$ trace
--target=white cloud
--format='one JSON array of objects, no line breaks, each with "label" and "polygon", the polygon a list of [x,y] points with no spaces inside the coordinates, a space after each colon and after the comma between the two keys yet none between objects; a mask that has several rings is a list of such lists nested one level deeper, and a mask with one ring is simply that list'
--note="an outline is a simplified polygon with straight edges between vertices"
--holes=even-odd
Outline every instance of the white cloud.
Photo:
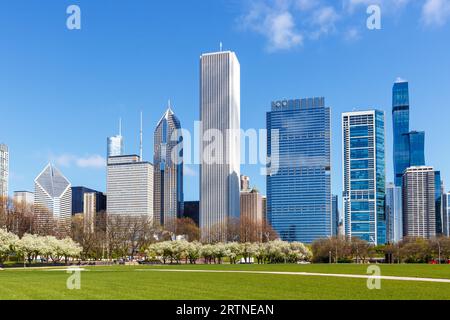
[{"label": "white cloud", "polygon": [[81,168],[104,168],[106,165],[106,159],[99,155],[92,155],[92,156],[81,158],[76,159],[76,165]]},{"label": "white cloud", "polygon": [[68,167],[76,166],[80,168],[104,168],[106,165],[106,159],[99,155],[89,155],[84,157],[80,157],[75,155],[69,154],[64,154],[57,156],[50,156],[50,161],[55,163],[57,166],[69,168]]},{"label": "white cloud", "polygon": [[294,18],[289,10],[293,2],[289,0],[279,0],[277,1],[251,1],[249,10],[241,19],[241,23],[244,29],[252,30],[266,37],[268,41],[268,49],[271,51],[289,49],[302,44],[303,42],[303,35],[299,32],[296,29]]},{"label": "white cloud", "polygon": [[426,0],[422,8],[422,20],[425,25],[430,26],[442,26],[447,22],[450,17],[450,0]]},{"label": "white cloud", "polygon": [[311,21],[312,25],[316,26],[317,28],[313,33],[313,38],[318,38],[323,34],[327,34],[331,32],[336,30],[336,24],[340,17],[336,10],[331,6],[325,6],[327,7],[322,7],[318,9],[313,12]]}]

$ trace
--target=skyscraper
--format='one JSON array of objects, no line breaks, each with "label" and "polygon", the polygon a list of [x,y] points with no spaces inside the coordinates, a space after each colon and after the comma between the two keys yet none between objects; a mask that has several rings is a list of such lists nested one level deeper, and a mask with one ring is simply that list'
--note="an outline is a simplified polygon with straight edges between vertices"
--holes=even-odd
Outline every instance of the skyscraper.
[{"label": "skyscraper", "polygon": [[394,84],[393,91],[393,107],[392,111],[393,123],[393,143],[394,165],[395,185],[401,188],[403,173],[410,165],[409,134],[409,84],[405,81],[399,80]]},{"label": "skyscraper", "polygon": [[283,240],[310,243],[317,239],[331,236],[332,207],[330,149],[330,108],[326,107],[324,98],[301,99],[278,101],[272,102],[271,111],[267,113],[267,127],[268,131],[267,144],[267,157],[273,159],[278,158],[278,170],[271,170],[267,176],[267,213],[268,221]]},{"label": "skyscraper", "polygon": [[153,167],[151,163],[142,161],[138,155],[125,155],[123,156],[114,156],[108,158],[107,173],[107,212],[108,216],[144,217],[148,218],[148,222],[153,222]]},{"label": "skyscraper", "polygon": [[240,214],[240,67],[239,62],[234,52],[227,51],[205,54],[200,57],[200,105],[201,127],[200,157],[201,161],[200,170],[200,225],[203,241],[211,241],[212,238],[226,240],[227,226],[230,219],[238,219]]},{"label": "skyscraper", "polygon": [[53,222],[55,222],[59,232],[65,234],[69,231],[71,223],[71,205],[72,195],[70,182],[65,178],[59,170],[55,168],[52,164],[48,164],[35,180],[34,207],[35,213],[37,217],[38,225],[40,229],[53,228]]},{"label": "skyscraper", "polygon": [[241,192],[240,198],[241,226],[241,241],[246,242],[254,242],[262,240],[262,228],[264,220],[262,207],[263,203],[261,194],[255,189],[250,190],[246,190]]},{"label": "skyscraper", "polygon": [[409,158],[409,166],[425,166],[425,132],[412,131],[407,134],[408,138]]},{"label": "skyscraper", "polygon": [[0,144],[0,198],[4,198],[8,197],[9,171],[9,151],[8,147],[4,144]]},{"label": "skyscraper", "polygon": [[442,208],[442,204],[443,184],[441,178],[441,172],[439,171],[435,171],[435,202],[436,224],[436,234],[439,235],[443,233],[443,225]]},{"label": "skyscraper", "polygon": [[419,167],[411,167],[406,170],[403,177],[403,216],[404,236],[411,237],[420,237],[429,239],[436,236],[436,221],[435,176],[435,172],[432,167],[423,166]]},{"label": "skyscraper", "polygon": [[122,156],[124,153],[124,149],[122,133],[122,128],[121,121],[120,119],[119,126],[119,134],[115,136],[109,137],[107,139],[107,157],[118,156]]},{"label": "skyscraper", "polygon": [[403,239],[403,227],[402,192],[402,188],[396,186],[391,182],[386,189],[386,229],[387,241],[391,243],[397,243]]},{"label": "skyscraper", "polygon": [[180,122],[173,112],[169,103],[168,109],[158,123],[154,135],[154,211],[155,223],[160,223],[167,230],[174,232],[176,227],[176,219],[183,217],[183,157],[181,127]]},{"label": "skyscraper", "polygon": [[385,201],[385,139],[384,112],[376,110],[344,113],[342,117],[343,139],[343,147],[344,215],[344,225],[346,237],[358,237],[373,244],[384,244],[386,240]]},{"label": "skyscraper", "polygon": [[72,187],[72,215],[80,214],[84,212],[84,203],[85,199],[84,195],[87,193],[92,193],[96,195],[96,212],[105,211],[106,209],[106,197],[102,192],[91,189],[84,187]]},{"label": "skyscraper", "polygon": [[443,235],[450,237],[450,192],[448,193],[443,193]]},{"label": "skyscraper", "polygon": [[332,236],[339,236],[340,212],[339,211],[339,198],[337,195],[333,195],[332,198]]},{"label": "skyscraper", "polygon": [[240,179],[241,191],[250,191],[250,178],[248,176],[242,175],[241,174]]},{"label": "skyscraper", "polygon": [[33,205],[34,203],[34,194],[33,192],[25,191],[16,191],[14,192],[14,196],[13,198],[15,203],[26,205]]}]

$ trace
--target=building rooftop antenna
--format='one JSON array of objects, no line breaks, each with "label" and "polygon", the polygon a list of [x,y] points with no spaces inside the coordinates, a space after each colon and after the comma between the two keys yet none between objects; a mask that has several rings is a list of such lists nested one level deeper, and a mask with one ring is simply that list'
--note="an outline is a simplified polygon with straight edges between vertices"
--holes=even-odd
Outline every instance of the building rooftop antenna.
[{"label": "building rooftop antenna", "polygon": [[141,110],[140,117],[140,159],[142,162],[143,158],[143,114]]}]

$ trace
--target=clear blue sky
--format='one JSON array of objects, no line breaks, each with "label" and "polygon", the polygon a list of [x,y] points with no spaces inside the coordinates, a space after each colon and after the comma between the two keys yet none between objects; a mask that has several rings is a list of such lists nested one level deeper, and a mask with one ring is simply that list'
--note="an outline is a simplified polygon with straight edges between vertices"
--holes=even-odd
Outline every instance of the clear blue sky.
[{"label": "clear blue sky", "polygon": [[[450,117],[450,0],[372,0],[313,1],[309,0],[248,1],[202,0],[157,1],[55,0],[3,0],[0,4],[0,141],[10,146],[10,190],[33,190],[33,181],[49,160],[54,161],[73,184],[105,190],[105,168],[99,165],[106,152],[106,137],[117,133],[119,116],[123,118],[126,152],[138,153],[139,111],[144,110],[144,157],[152,161],[153,128],[165,110],[168,98],[173,101],[174,109],[185,128],[192,130],[194,121],[199,118],[199,57],[203,52],[216,51],[221,40],[225,49],[236,51],[241,64],[241,123],[243,128],[265,128],[265,113],[274,99],[325,96],[327,105],[332,108],[333,193],[341,193],[341,144],[340,113],[356,109],[378,108],[386,111],[388,181],[392,181],[391,88],[395,78],[401,77],[410,81],[411,97],[411,129],[426,130],[426,163],[442,170],[444,180],[450,183],[449,131]],[[382,30],[370,31],[366,28],[367,6],[363,3],[380,3],[382,10]],[[70,31],[66,28],[66,8],[72,4],[80,5],[82,15],[82,30]],[[186,179],[185,198],[198,199],[198,168],[192,167]],[[241,171],[250,176],[253,184],[265,193],[265,178],[259,175],[259,166],[244,166]]]}]

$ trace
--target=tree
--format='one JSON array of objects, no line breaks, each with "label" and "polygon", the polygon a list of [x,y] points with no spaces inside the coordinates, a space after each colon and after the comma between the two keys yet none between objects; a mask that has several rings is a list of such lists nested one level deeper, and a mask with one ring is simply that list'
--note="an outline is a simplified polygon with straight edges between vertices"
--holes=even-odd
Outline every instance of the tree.
[{"label": "tree", "polygon": [[9,255],[15,252],[15,248],[19,239],[15,234],[9,232],[4,229],[0,229],[0,265],[2,265],[5,260],[9,257]]},{"label": "tree", "polygon": [[200,230],[198,226],[196,224],[193,219],[189,218],[181,218],[177,220],[176,227],[176,234],[179,235],[185,236],[188,241],[199,241],[200,239]]}]

